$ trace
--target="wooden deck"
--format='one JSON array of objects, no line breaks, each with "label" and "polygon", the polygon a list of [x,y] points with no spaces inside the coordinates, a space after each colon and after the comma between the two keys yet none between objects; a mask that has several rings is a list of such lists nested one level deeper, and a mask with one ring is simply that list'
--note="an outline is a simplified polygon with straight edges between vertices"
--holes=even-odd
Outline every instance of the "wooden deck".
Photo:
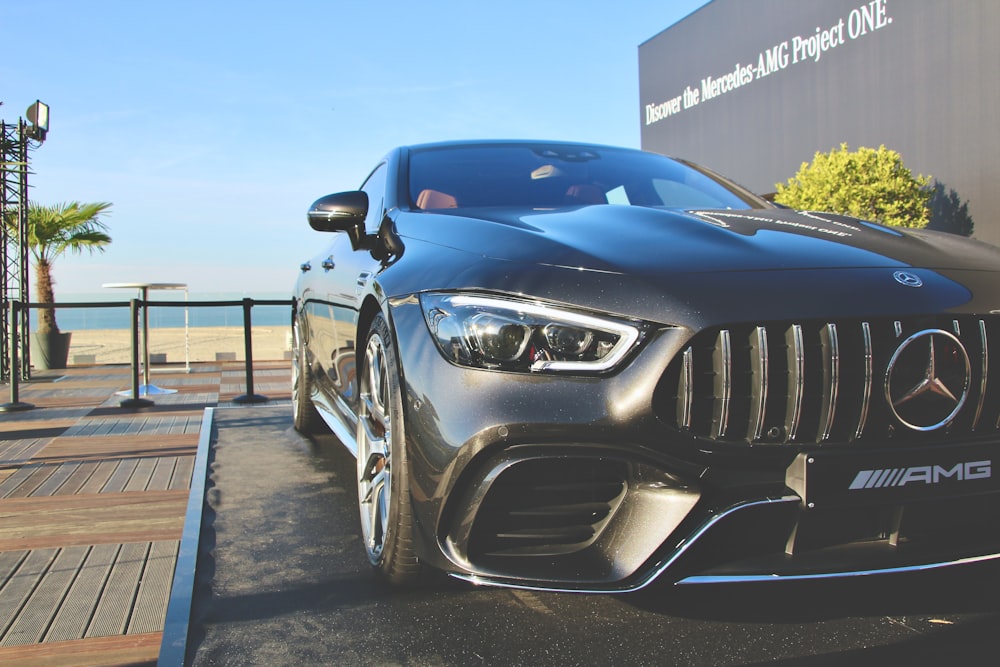
[{"label": "wooden deck", "polygon": [[[190,372],[157,372],[152,378],[157,386],[178,390],[175,394],[153,396],[156,405],[139,410],[122,410],[115,392],[129,388],[130,376],[128,367],[95,366],[45,372],[20,387],[20,400],[37,406],[32,411],[0,413],[0,665],[153,665],[157,660],[184,521],[204,409],[213,406],[227,407],[233,398],[246,393],[243,363],[195,364]],[[256,362],[254,391],[280,403],[288,400],[289,362]]]}]

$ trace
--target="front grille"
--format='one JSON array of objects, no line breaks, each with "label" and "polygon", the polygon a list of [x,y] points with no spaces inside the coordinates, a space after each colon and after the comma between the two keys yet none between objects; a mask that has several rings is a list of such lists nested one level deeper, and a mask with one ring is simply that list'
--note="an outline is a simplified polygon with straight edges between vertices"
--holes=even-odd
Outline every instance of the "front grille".
[{"label": "front grille", "polygon": [[474,557],[561,555],[577,552],[592,544],[623,499],[627,486],[627,470],[624,463],[598,459],[563,459],[555,458],[523,461],[504,472],[492,485],[477,514],[470,538],[469,555]]},{"label": "front grille", "polygon": [[[659,418],[694,437],[720,442],[769,443],[826,443],[902,439],[908,442],[929,442],[996,433],[1000,425],[1000,319],[995,316],[965,316],[833,321],[771,322],[718,327],[699,332],[674,360],[662,378],[653,401]],[[907,403],[911,394],[943,411],[939,418],[922,414],[920,401]],[[893,369],[893,389],[887,390],[887,374],[891,364]],[[967,367],[956,342],[960,342],[968,359]],[[907,346],[908,354],[896,353]],[[893,408],[886,394],[892,394]]]}]

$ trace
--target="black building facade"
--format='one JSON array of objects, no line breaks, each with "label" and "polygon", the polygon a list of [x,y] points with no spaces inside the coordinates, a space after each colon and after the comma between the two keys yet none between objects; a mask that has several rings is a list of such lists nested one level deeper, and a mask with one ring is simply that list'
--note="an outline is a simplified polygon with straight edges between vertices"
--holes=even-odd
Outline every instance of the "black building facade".
[{"label": "black building facade", "polygon": [[826,152],[846,142],[851,148],[886,146],[899,152],[911,171],[933,177],[938,185],[939,202],[967,203],[976,238],[1000,246],[1000,2],[976,0],[716,0],[639,46],[641,146],[645,149],[689,159],[730,176],[758,193],[774,192],[775,183],[786,181],[818,151]]}]

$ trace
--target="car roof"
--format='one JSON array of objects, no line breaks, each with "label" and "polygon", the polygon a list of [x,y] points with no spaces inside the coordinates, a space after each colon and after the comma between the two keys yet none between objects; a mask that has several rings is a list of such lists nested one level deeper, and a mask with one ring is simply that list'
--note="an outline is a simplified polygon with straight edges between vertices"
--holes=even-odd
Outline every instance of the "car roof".
[{"label": "car roof", "polygon": [[533,145],[580,147],[640,152],[646,152],[639,149],[591,143],[560,140],[518,139],[478,139],[476,140],[454,140],[416,144],[401,147],[407,150],[421,150],[430,149],[487,146],[504,146]]}]

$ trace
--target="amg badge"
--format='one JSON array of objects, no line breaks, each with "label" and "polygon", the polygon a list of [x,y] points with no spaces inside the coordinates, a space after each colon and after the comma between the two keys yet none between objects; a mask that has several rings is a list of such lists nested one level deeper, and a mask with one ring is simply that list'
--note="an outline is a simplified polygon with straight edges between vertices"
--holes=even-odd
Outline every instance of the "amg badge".
[{"label": "amg badge", "polygon": [[938,484],[948,480],[963,481],[991,478],[991,460],[956,463],[952,468],[936,465],[859,471],[849,487],[850,490],[901,487],[912,483],[925,484]]}]

